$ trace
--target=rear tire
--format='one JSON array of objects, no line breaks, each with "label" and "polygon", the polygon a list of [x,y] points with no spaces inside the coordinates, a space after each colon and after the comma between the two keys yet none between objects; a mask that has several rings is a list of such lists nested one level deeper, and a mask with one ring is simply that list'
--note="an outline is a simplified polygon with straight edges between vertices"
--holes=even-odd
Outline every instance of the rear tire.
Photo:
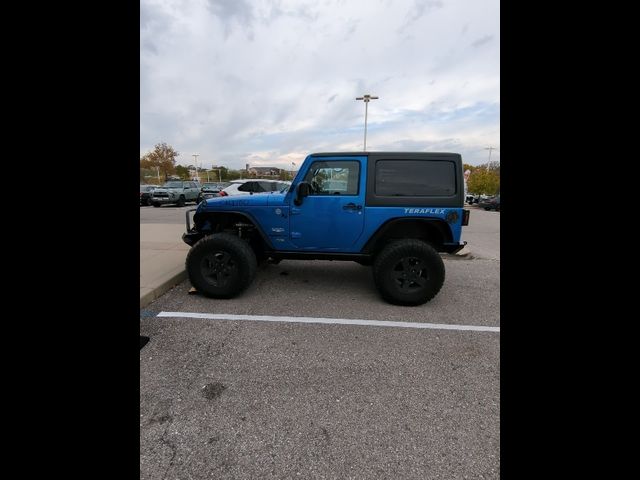
[{"label": "rear tire", "polygon": [[235,235],[221,233],[204,237],[191,248],[186,259],[186,268],[190,282],[197,290],[208,297],[219,298],[230,298],[236,295],[248,287],[255,276],[257,268],[257,262],[255,254],[249,245]]},{"label": "rear tire", "polygon": [[431,300],[439,291],[444,283],[445,275],[445,268],[441,257],[433,247],[422,241],[414,239],[406,239],[392,242],[388,245],[376,256],[373,267],[374,281],[382,297],[391,304],[414,306],[423,304]]}]

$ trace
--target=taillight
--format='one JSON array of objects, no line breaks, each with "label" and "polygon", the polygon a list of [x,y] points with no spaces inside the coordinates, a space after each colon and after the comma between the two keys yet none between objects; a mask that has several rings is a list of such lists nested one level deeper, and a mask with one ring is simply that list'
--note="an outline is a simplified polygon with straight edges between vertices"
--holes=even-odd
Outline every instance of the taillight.
[{"label": "taillight", "polygon": [[228,196],[228,193],[224,192],[225,191],[220,191],[219,194],[219,196]]},{"label": "taillight", "polygon": [[469,222],[470,214],[470,210],[463,209],[462,226],[468,226]]}]

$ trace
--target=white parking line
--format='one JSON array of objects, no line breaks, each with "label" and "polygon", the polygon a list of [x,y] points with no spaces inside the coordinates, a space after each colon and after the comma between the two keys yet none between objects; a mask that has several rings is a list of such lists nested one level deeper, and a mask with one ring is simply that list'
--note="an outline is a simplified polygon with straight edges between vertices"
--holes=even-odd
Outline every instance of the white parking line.
[{"label": "white parking line", "polygon": [[160,312],[156,317],[185,318],[220,320],[254,321],[301,323],[337,324],[350,325],[357,325],[387,327],[415,328],[420,329],[461,330],[472,331],[500,332],[500,327],[444,324],[384,321],[353,319],[301,317],[250,315],[214,314],[183,312]]}]

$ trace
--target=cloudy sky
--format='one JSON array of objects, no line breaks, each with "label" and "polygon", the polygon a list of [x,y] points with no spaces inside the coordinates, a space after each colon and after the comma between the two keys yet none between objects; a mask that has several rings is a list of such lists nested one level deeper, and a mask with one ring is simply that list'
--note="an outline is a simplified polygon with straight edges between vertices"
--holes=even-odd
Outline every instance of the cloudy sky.
[{"label": "cloudy sky", "polygon": [[[500,147],[500,71],[499,0],[140,0],[140,154],[165,141],[179,151],[178,164],[194,164],[193,153],[199,153],[199,164],[208,167],[214,164],[240,169],[246,164],[290,168],[292,161],[299,165],[308,153],[327,151],[363,151],[365,103],[354,98],[367,93],[380,97],[369,104],[367,142],[368,151],[438,151],[462,153],[464,162],[476,165],[488,161],[487,146]],[[491,160],[499,160],[500,150],[493,150]]]}]

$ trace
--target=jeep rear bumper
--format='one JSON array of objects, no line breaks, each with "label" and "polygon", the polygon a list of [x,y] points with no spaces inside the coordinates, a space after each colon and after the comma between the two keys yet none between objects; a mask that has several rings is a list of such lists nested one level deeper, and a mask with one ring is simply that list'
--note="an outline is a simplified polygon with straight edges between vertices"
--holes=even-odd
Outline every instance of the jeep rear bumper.
[{"label": "jeep rear bumper", "polygon": [[461,250],[467,244],[466,240],[461,242],[449,243],[444,243],[442,247],[442,251],[443,251],[450,254],[454,254]]}]

